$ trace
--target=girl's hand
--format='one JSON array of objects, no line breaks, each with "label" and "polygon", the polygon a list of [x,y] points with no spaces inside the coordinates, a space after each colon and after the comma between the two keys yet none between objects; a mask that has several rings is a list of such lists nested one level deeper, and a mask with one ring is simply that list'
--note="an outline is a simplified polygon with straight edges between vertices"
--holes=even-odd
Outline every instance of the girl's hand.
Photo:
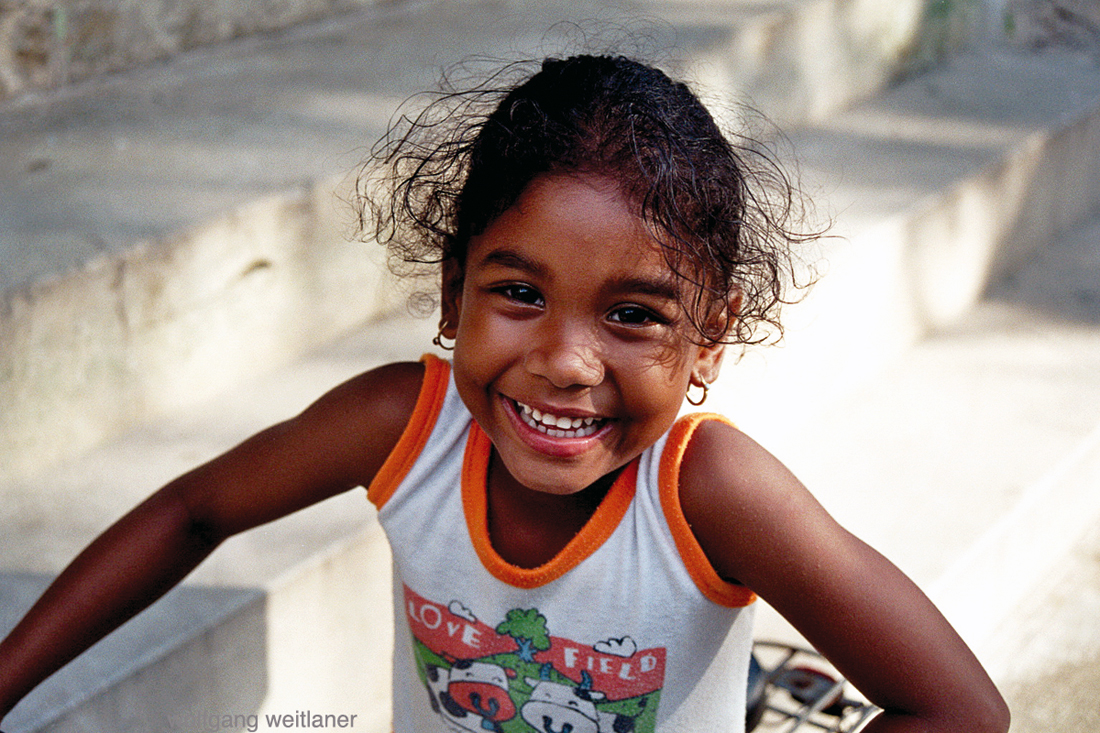
[{"label": "girl's hand", "polygon": [[885,711],[866,727],[866,731],[931,731],[978,733],[1002,733],[1008,729],[1009,713],[1004,701],[973,653],[919,588],[884,557],[843,529],[780,462],[740,431],[723,423],[708,420],[699,426],[687,450],[681,471],[680,493],[683,510],[701,546],[720,576],[745,584],[776,609],[861,692]]}]

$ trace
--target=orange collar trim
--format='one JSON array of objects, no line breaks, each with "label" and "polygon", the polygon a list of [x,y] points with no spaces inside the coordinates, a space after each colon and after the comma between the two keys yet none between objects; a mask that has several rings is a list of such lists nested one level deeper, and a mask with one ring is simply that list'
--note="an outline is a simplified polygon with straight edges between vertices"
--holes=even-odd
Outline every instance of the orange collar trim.
[{"label": "orange collar trim", "polygon": [[535,568],[523,568],[504,561],[491,545],[488,529],[487,480],[492,444],[488,437],[475,422],[471,427],[465,452],[462,474],[462,494],[465,517],[473,545],[484,567],[496,578],[515,587],[530,589],[545,585],[563,576],[592,554],[609,538],[621,521],[634,497],[638,470],[638,460],[632,461],[616,480],[593,515],[578,534],[550,561]]}]

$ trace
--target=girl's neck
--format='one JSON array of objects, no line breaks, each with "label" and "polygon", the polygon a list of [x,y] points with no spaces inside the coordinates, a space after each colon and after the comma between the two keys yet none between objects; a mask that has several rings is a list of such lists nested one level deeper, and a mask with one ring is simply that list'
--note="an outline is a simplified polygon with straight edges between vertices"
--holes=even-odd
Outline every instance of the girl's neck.
[{"label": "girl's neck", "polygon": [[552,560],[584,527],[596,511],[621,471],[616,471],[576,494],[556,495],[527,488],[513,478],[494,452],[490,460],[487,482],[488,527],[490,543],[498,555],[508,563],[523,568],[536,568]]}]

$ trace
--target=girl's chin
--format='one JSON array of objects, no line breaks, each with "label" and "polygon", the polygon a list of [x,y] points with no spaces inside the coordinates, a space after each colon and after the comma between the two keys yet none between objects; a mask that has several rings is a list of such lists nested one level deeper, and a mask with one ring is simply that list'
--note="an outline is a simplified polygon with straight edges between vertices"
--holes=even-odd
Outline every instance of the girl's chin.
[{"label": "girl's chin", "polygon": [[601,479],[604,475],[589,475],[587,471],[583,472],[576,470],[560,469],[532,464],[522,460],[516,461],[509,461],[501,455],[501,460],[513,480],[525,489],[530,491],[553,496],[569,496],[580,493]]}]

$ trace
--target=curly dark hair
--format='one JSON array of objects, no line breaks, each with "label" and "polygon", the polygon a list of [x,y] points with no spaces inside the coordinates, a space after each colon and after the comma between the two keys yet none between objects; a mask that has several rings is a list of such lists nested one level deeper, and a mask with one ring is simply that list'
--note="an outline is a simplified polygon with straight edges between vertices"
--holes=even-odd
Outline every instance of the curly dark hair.
[{"label": "curly dark hair", "polygon": [[[530,64],[508,64],[485,81],[460,91],[449,84],[415,117],[402,116],[373,150],[357,184],[360,233],[389,246],[391,268],[405,275],[452,259],[461,273],[469,242],[516,202],[531,181],[544,174],[590,174],[614,180],[655,234],[670,268],[696,286],[683,308],[702,343],[758,344],[782,333],[778,310],[810,282],[794,246],[816,238],[818,233],[797,231],[805,201],[766,146],[741,138],[737,145],[724,135],[712,115],[687,85],[646,64],[623,56],[579,55],[564,59],[548,58],[534,74]],[[739,311],[731,314],[727,305],[740,295]]]}]

